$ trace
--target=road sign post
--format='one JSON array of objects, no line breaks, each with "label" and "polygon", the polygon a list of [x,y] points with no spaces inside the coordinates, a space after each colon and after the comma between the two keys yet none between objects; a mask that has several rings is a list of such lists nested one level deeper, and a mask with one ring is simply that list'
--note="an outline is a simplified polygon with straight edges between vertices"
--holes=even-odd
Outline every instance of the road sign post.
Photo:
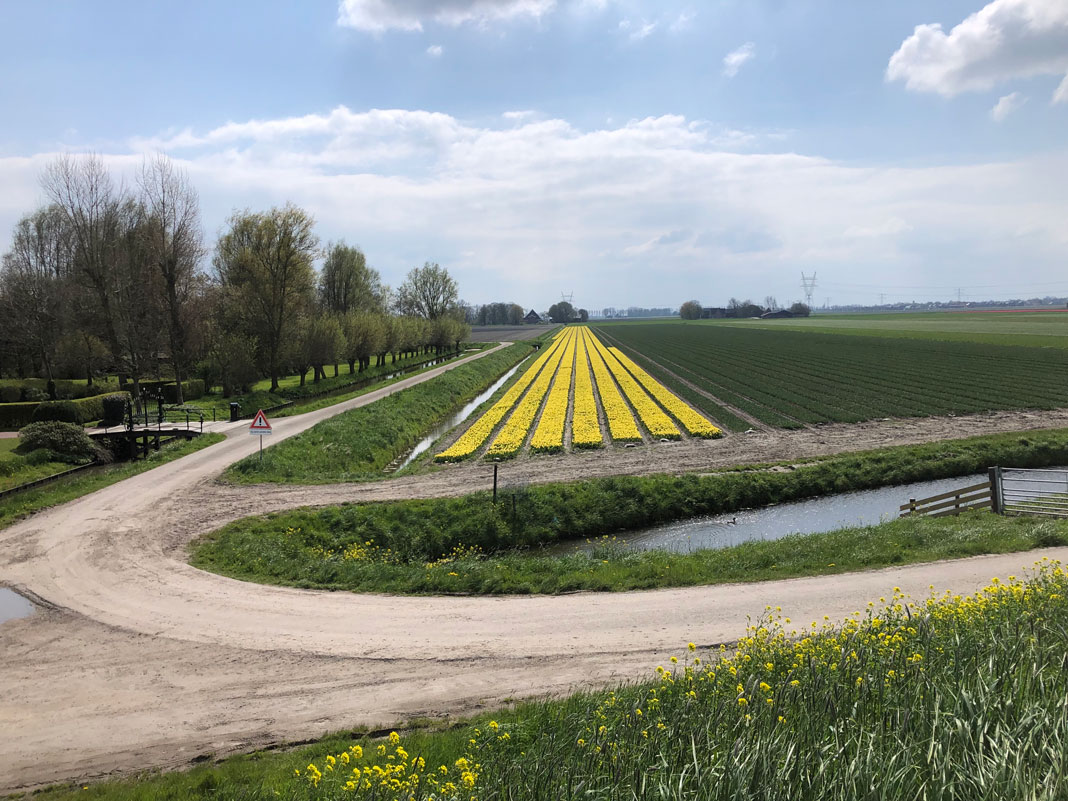
[{"label": "road sign post", "polygon": [[249,427],[249,435],[259,435],[259,452],[260,460],[262,463],[263,441],[263,436],[272,434],[272,428],[262,409],[258,411]]}]

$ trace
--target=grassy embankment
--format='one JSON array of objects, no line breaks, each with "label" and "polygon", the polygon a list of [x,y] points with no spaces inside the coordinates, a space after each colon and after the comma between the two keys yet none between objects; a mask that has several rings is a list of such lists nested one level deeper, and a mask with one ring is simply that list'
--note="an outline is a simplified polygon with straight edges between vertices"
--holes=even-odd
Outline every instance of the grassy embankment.
[{"label": "grassy embankment", "polygon": [[708,475],[617,477],[504,490],[495,506],[488,491],[455,498],[347,505],[294,511],[236,521],[194,545],[194,565],[244,580],[308,587],[406,593],[552,593],[583,589],[618,590],[820,574],[975,554],[1021,550],[1068,541],[1065,524],[974,515],[960,521],[911,520],[852,530],[689,554],[635,553],[608,543],[593,554],[546,556],[537,549],[565,541],[592,538],[668,522],[832,493],[976,473],[988,465],[1043,466],[1068,463],[1068,430],[1051,430],[899,447],[819,459],[790,471],[736,470]]},{"label": "grassy embankment", "polygon": [[224,479],[238,483],[276,482],[281,483],[327,483],[380,478],[383,470],[395,457],[411,448],[439,422],[474,398],[510,368],[532,353],[531,343],[521,342],[454,368],[431,381],[406,389],[369,405],[343,413],[265,451],[261,462],[258,457],[249,457],[234,464],[224,474]]},{"label": "grassy embankment", "polygon": [[[16,494],[0,501],[0,528],[10,525],[17,520],[39,510],[72,500],[219,442],[226,438],[220,434],[204,434],[190,441],[175,442],[162,446],[159,451],[152,451],[146,460],[113,464],[41,487]],[[61,465],[65,470],[70,465]]]},{"label": "grassy embankment", "polygon": [[0,491],[4,490],[67,470],[71,469],[72,465],[67,463],[45,459],[39,460],[35,457],[29,460],[17,450],[19,443],[18,438],[2,438],[0,442]]},{"label": "grassy embankment", "polygon": [[[283,417],[312,411],[344,401],[381,387],[393,380],[400,380],[401,376],[391,379],[384,378],[402,370],[411,370],[402,377],[409,377],[432,367],[411,369],[420,363],[441,358],[452,360],[464,357],[450,353],[439,357],[429,354],[420,354],[399,359],[381,366],[373,366],[351,375],[346,365],[342,365],[338,376],[331,375],[315,383],[309,376],[302,388],[298,375],[291,375],[281,378],[277,392],[270,392],[270,379],[263,379],[252,385],[249,392],[233,396],[210,393],[189,402],[185,406],[201,410],[209,420],[214,410],[216,419],[228,419],[230,402],[238,402],[245,413],[259,409],[264,409],[291,402],[295,405],[272,412],[272,417]],[[497,343],[471,343],[464,348],[479,350],[494,347]],[[311,397],[320,393],[329,393],[323,397]]]},{"label": "grassy embankment", "polygon": [[650,681],[556,701],[527,702],[436,733],[423,730],[382,738],[336,736],[298,750],[237,757],[186,772],[43,792],[39,798],[55,801],[71,798],[134,801],[153,799],[421,799],[534,801],[538,799],[733,799],[818,801],[935,798],[945,801],[1016,798],[1050,801],[1068,796],[1068,717],[1064,713],[1068,674],[1062,667],[1068,646],[1068,580],[1060,566],[1048,565],[1028,581],[993,582],[975,595],[912,601],[895,592],[886,608],[859,612],[839,625],[785,619],[770,610],[730,654],[680,645],[680,657],[650,671]]}]

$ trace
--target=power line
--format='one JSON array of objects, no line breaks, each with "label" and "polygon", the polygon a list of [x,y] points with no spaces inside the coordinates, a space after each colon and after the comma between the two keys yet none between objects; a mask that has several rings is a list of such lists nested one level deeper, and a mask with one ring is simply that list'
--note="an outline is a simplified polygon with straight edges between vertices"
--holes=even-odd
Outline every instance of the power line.
[{"label": "power line", "polygon": [[812,303],[812,296],[817,286],[816,276],[816,272],[814,271],[811,277],[807,277],[802,271],[802,288],[806,298],[806,303],[811,309]]}]

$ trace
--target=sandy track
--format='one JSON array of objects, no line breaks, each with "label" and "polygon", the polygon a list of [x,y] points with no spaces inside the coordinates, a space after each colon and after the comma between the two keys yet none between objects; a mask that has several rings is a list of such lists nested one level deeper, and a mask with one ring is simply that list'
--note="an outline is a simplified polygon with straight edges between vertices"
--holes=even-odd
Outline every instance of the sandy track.
[{"label": "sandy track", "polygon": [[[970,591],[995,574],[1019,573],[1037,554],[985,558],[836,577],[639,593],[525,598],[399,598],[304,591],[246,584],[195,570],[184,562],[190,538],[245,514],[306,504],[454,494],[487,484],[491,472],[484,463],[451,466],[429,474],[364,485],[223,487],[212,480],[226,465],[257,448],[238,423],[227,441],[0,531],[0,581],[40,598],[50,610],[0,629],[0,790],[185,763],[193,758],[308,737],[359,723],[388,725],[413,715],[465,712],[504,700],[640,676],[693,639],[706,645],[735,639],[766,604],[779,604],[798,621],[846,614],[897,586],[921,596],[928,586]],[[502,467],[505,482],[549,480],[589,475],[709,469],[733,463],[795,458],[852,449],[1006,430],[1068,425],[1068,410],[1049,413],[1008,413],[944,420],[893,421],[792,432],[762,432],[709,442],[691,441],[560,457],[526,456]],[[347,408],[375,400],[374,393],[334,407],[276,422],[275,442]],[[451,369],[455,362],[380,391],[386,394]],[[1068,548],[1046,552],[1066,559]]]}]

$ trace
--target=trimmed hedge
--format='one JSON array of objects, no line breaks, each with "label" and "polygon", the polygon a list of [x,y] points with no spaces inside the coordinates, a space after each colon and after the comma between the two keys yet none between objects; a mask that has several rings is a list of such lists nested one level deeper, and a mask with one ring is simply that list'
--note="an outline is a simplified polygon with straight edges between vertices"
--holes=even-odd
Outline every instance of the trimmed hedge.
[{"label": "trimmed hedge", "polygon": [[122,424],[125,418],[126,408],[130,398],[129,393],[124,392],[110,394],[103,397],[102,402],[103,413],[101,421],[104,426],[112,426]]},{"label": "trimmed hedge", "polygon": [[17,430],[32,422],[47,421],[60,421],[81,424],[98,420],[104,416],[103,399],[108,395],[99,395],[81,399],[50,402],[32,402],[0,404],[0,430]]},{"label": "trimmed hedge", "polygon": [[[162,390],[164,401],[171,404],[177,403],[176,382],[172,381],[140,381],[139,388],[153,398],[158,390]],[[182,382],[183,400],[188,401],[202,397],[205,393],[205,382],[201,379],[191,379]],[[131,384],[127,382],[127,386],[132,388]]]},{"label": "trimmed hedge", "polygon": [[[48,400],[47,387],[48,383],[46,379],[31,378],[18,380],[6,379],[0,381],[0,403],[38,402]],[[109,379],[95,379],[92,386],[79,382],[64,380],[54,381],[57,400],[75,400],[116,391],[119,387],[116,381]]]}]

